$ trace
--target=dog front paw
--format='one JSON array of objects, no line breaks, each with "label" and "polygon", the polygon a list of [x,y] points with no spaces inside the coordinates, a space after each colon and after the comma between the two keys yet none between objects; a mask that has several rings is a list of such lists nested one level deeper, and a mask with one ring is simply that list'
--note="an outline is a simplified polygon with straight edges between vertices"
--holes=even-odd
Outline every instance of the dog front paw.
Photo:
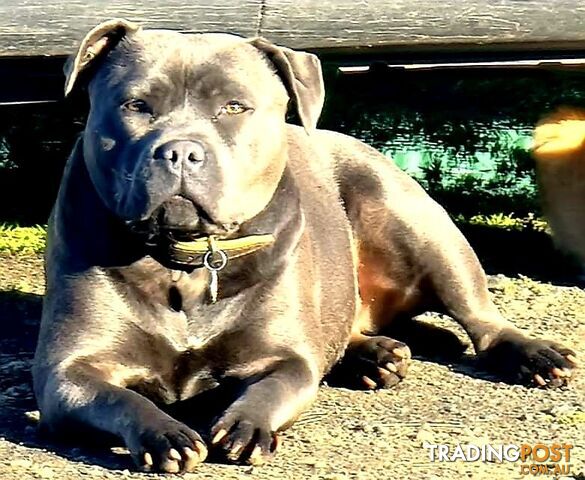
[{"label": "dog front paw", "polygon": [[142,471],[151,472],[180,473],[193,471],[199,463],[203,462],[207,456],[207,449],[201,437],[194,431],[182,423],[171,419],[159,422],[155,425],[141,426],[139,431],[135,432],[127,441],[127,445],[136,464]]},{"label": "dog front paw", "polygon": [[222,449],[224,454],[231,462],[246,463],[253,465],[259,465],[265,463],[273,456],[277,446],[277,438],[275,432],[272,432],[267,422],[267,418],[259,413],[261,409],[251,407],[247,409],[244,405],[230,407],[226,412],[215,424],[211,432],[212,444]]},{"label": "dog front paw", "polygon": [[480,358],[488,368],[501,375],[506,379],[518,383],[530,384],[540,387],[559,387],[567,384],[571,377],[576,364],[575,352],[553,341],[530,338],[518,331],[504,331],[492,344],[489,348],[480,354]]}]

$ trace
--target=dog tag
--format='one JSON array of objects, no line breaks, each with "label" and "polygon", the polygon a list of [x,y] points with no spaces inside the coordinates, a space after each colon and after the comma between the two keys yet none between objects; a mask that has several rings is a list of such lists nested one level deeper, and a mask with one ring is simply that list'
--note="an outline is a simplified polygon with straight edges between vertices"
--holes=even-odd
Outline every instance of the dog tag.
[{"label": "dog tag", "polygon": [[222,270],[227,265],[228,257],[224,251],[220,249],[215,249],[215,247],[210,241],[210,248],[203,257],[203,265],[210,273],[209,293],[211,298],[211,302],[215,303],[218,297],[219,279],[218,272]]},{"label": "dog tag", "polygon": [[211,303],[216,303],[218,294],[218,271],[216,270],[210,270],[210,275],[209,292],[211,299]]},{"label": "dog tag", "polygon": [[179,270],[171,270],[171,280],[175,283],[179,282],[180,278],[181,279],[183,272]]}]

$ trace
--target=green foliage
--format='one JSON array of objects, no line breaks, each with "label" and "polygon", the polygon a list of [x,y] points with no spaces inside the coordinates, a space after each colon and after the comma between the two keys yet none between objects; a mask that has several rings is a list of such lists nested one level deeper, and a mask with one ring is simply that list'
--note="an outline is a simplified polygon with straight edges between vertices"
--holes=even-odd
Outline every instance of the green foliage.
[{"label": "green foliage", "polygon": [[379,71],[368,74],[337,77],[334,89],[329,89],[329,97],[323,123],[323,127],[340,130],[357,137],[382,151],[408,173],[416,178],[434,198],[453,214],[461,214],[468,218],[474,215],[513,214],[524,217],[531,213],[540,214],[540,204],[533,163],[530,154],[532,127],[545,113],[562,104],[581,105],[585,104],[585,83],[582,75],[534,70],[460,70],[419,72]]},{"label": "green foliage", "polygon": [[46,227],[39,225],[28,227],[22,227],[4,223],[0,225],[0,254],[19,255],[29,255],[43,253],[46,242]]},{"label": "green foliage", "polygon": [[[418,113],[389,108],[385,111],[373,113],[364,112],[358,125],[350,129],[350,133],[372,144],[394,160],[398,166],[417,179],[431,195],[453,213],[462,213],[469,216],[475,213],[484,214],[503,212],[525,215],[532,212],[539,212],[539,201],[533,165],[529,150],[531,142],[531,126],[501,120],[467,119],[464,126],[443,117],[441,113],[427,112],[423,121],[433,124],[432,128],[441,131],[440,135],[424,126]],[[362,130],[367,123],[372,125],[371,130]],[[384,123],[387,137],[383,139],[382,133]]]},{"label": "green foliage", "polygon": [[[431,135],[417,129],[417,122],[402,112],[401,125],[393,137],[382,143],[378,140],[376,146],[395,161],[398,166],[417,179],[431,195],[453,213],[461,213],[467,216],[475,214],[489,214],[503,212],[525,215],[532,212],[539,212],[539,199],[532,159],[529,152],[531,137],[531,129],[523,125],[512,125],[508,122],[497,122],[487,123],[469,119],[467,123],[467,129],[460,129],[468,138],[451,139],[452,144],[434,141]],[[396,125],[396,120],[388,118],[394,116],[391,110],[382,115],[388,119],[388,129]],[[357,129],[351,133],[367,140],[370,135]],[[380,120],[372,122],[378,126]]]}]

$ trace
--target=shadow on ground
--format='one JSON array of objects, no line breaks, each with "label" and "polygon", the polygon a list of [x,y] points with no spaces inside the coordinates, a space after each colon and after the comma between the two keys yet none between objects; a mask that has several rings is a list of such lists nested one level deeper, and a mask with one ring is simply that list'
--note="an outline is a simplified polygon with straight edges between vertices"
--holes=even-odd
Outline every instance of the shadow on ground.
[{"label": "shadow on ground", "polygon": [[502,274],[513,277],[523,275],[542,282],[549,282],[556,285],[578,285],[583,286],[582,280],[579,280],[580,271],[577,263],[568,256],[556,249],[551,236],[544,232],[528,230],[524,231],[507,231],[501,228],[478,225],[465,225],[460,227],[462,231],[476,252],[488,274]]},{"label": "shadow on ground", "polygon": [[100,441],[92,443],[85,441],[94,436],[84,436],[84,446],[80,449],[78,444],[74,445],[59,441],[49,440],[39,433],[34,418],[30,418],[30,412],[37,410],[32,388],[31,368],[33,359],[42,307],[42,296],[12,290],[0,291],[0,323],[2,327],[0,334],[0,436],[11,442],[35,448],[48,449],[70,460],[100,465],[109,468],[121,469],[131,467],[130,457],[114,454]]},{"label": "shadow on ground", "polygon": [[[381,332],[381,334],[400,341],[406,344],[410,348],[413,358],[425,362],[430,362],[448,366],[454,372],[461,373],[473,378],[488,381],[499,382],[503,380],[485,369],[473,352],[473,348],[452,331],[441,326],[430,323],[418,318],[397,321],[386,331]],[[350,388],[343,377],[346,373],[345,369],[336,367],[325,379],[330,386],[337,387]]]}]

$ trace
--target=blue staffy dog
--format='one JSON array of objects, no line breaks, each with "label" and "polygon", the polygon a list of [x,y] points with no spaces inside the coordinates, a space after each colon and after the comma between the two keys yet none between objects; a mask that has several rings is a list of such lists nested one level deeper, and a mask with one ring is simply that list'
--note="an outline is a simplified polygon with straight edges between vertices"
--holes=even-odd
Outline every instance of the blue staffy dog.
[{"label": "blue staffy dog", "polygon": [[[91,105],[86,127],[69,158],[50,223],[46,263],[47,290],[34,369],[35,390],[45,429],[56,432],[84,426],[119,436],[126,444],[139,468],[150,471],[178,472],[194,470],[212,444],[233,461],[260,463],[274,453],[276,433],[290,425],[314,400],[320,380],[343,356],[349,380],[357,378],[368,388],[393,386],[405,375],[410,355],[407,345],[382,335],[393,319],[432,310],[446,312],[464,327],[480,356],[502,375],[542,385],[561,385],[569,378],[574,353],[550,341],[532,339],[503,318],[488,296],[485,275],[472,249],[444,211],[417,184],[381,154],[353,138],[315,128],[324,99],[320,62],[313,55],[276,46],[263,39],[217,34],[188,35],[164,30],[145,31],[124,20],[102,23],[90,32],[66,67],[66,92],[86,83]],[[169,414],[165,406],[179,404],[227,385],[233,386],[231,398],[201,434]],[[295,106],[303,128],[285,123],[289,101]],[[200,409],[188,411],[193,422],[209,413]]]}]

